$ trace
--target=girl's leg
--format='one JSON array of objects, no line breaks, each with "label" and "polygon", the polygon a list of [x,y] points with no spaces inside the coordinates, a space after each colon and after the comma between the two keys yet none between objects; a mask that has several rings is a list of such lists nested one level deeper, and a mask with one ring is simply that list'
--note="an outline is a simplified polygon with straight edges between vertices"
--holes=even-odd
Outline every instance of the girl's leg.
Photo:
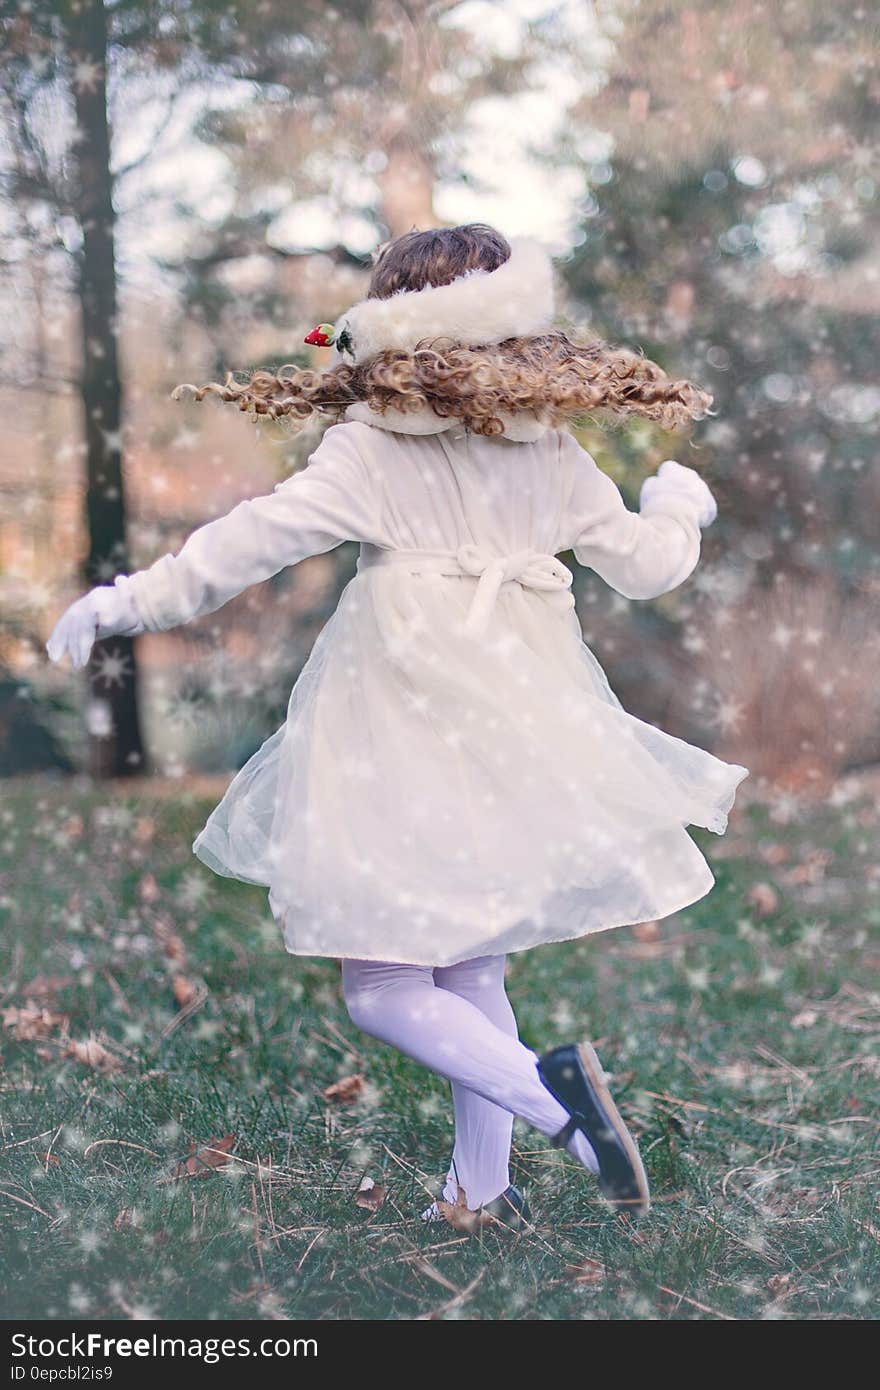
[{"label": "girl's leg", "polygon": [[[488,1019],[473,1002],[436,985],[431,967],[347,959],[342,962],[342,990],[351,1020],[365,1032],[393,1046],[444,1077],[525,1120],[547,1136],[555,1135],[568,1122],[569,1114],[544,1086],[537,1073],[537,1055]],[[599,1171],[596,1156],[585,1137],[577,1130],[568,1145],[569,1151],[593,1172]]]},{"label": "girl's leg", "polygon": [[[504,1193],[510,1184],[509,1161],[514,1114],[453,1080],[452,1089],[455,1120],[455,1141],[451,1164],[443,1194],[446,1201],[455,1202],[459,1186],[465,1191],[469,1208],[476,1209]],[[433,973],[435,985],[471,1002],[493,1024],[509,1037],[518,1038],[517,1024],[504,984],[506,956],[478,957],[453,966],[434,968]]]}]

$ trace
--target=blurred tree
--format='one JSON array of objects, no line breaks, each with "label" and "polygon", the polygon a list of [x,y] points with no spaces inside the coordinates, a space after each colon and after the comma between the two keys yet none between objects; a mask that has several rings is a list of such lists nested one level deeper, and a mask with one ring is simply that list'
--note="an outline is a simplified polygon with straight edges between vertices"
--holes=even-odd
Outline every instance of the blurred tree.
[{"label": "blurred tree", "polygon": [[[86,583],[109,581],[128,566],[123,471],[122,388],[117,350],[116,185],[129,171],[112,148],[108,103],[118,131],[135,126],[138,82],[161,74],[172,108],[175,93],[202,92],[200,139],[228,156],[228,212],[215,223],[196,206],[178,208],[194,230],[195,252],[184,260],[185,305],[214,331],[218,367],[241,348],[243,326],[296,321],[305,277],[325,285],[328,262],[348,277],[326,288],[342,302],[360,289],[369,261],[348,247],[348,232],[358,221],[378,239],[434,221],[433,194],[438,168],[455,169],[449,152],[472,99],[525,82],[528,53],[502,59],[482,46],[478,36],[448,20],[467,7],[453,0],[340,0],[336,3],[222,0],[36,0],[26,7],[0,0],[0,36],[7,59],[1,79],[18,157],[4,172],[6,200],[16,208],[42,209],[52,248],[71,258],[81,326],[78,383],[85,425],[87,545]],[[97,644],[87,674],[91,764],[98,775],[137,772],[145,766],[138,723],[135,643],[119,638]],[[325,200],[339,239],[317,246],[277,231],[309,199]],[[273,269],[262,287],[253,290],[252,262],[262,259]],[[279,343],[279,358],[307,357],[301,344]],[[251,267],[247,290],[237,288],[231,270]],[[50,390],[48,361],[36,364],[41,387]],[[28,260],[34,272],[42,262],[30,244]],[[25,231],[30,243],[38,218]]]},{"label": "blurred tree", "polygon": [[[876,38],[864,11],[831,12],[818,2],[772,7],[744,0],[735,5],[708,0],[699,6],[648,3],[629,10],[602,96],[571,114],[601,121],[615,152],[591,161],[592,187],[585,201],[584,240],[567,268],[571,287],[607,330],[638,339],[649,353],[662,353],[715,390],[723,423],[703,432],[715,473],[733,481],[724,515],[736,544],[755,534],[755,510],[766,531],[756,557],[762,576],[784,568],[833,569],[844,578],[878,565],[876,510],[857,506],[858,476],[877,427],[880,405],[871,383],[880,282],[876,273],[877,187],[867,170],[876,159],[869,142],[877,119]],[[828,554],[822,544],[831,515],[850,541]]]},{"label": "blurred tree", "polygon": [[[84,570],[87,584],[110,582],[117,573],[129,571],[122,457],[122,395],[117,346],[117,282],[115,244],[114,177],[112,169],[107,106],[108,36],[104,0],[71,0],[61,6],[76,124],[75,156],[77,175],[71,189],[72,206],[83,238],[77,266],[81,332],[81,391],[85,428],[89,549]],[[87,727],[92,740],[92,767],[95,775],[121,777],[146,770],[137,703],[137,681],[133,638],[116,637],[95,642],[87,673],[93,684]]]},{"label": "blurred tree", "polygon": [[0,662],[0,778],[40,771],[71,773],[74,768],[66,752],[45,718],[47,712],[55,716],[69,715],[68,703],[64,695],[48,699],[38,697],[29,682],[13,675]]},{"label": "blurred tree", "polygon": [[[41,205],[55,225],[74,218],[78,228],[75,286],[79,307],[81,347],[78,376],[85,434],[87,554],[82,571],[87,586],[113,581],[115,574],[129,570],[126,540],[126,509],[122,468],[121,389],[117,348],[117,299],[113,178],[107,111],[108,40],[105,9],[101,0],[63,0],[59,4],[2,5],[0,23],[5,58],[0,85],[11,120],[6,127],[15,152],[6,170],[6,192],[11,202]],[[96,642],[85,674],[90,692],[86,707],[91,771],[97,777],[138,775],[146,770],[137,697],[137,671],[133,640],[119,637]],[[40,121],[40,107],[48,102],[54,106],[59,123]]]},{"label": "blurred tree", "polygon": [[[681,618],[684,649],[698,656],[704,644],[692,622],[701,592],[712,606],[722,655],[738,670],[719,668],[728,690],[715,705],[720,731],[733,713],[762,738],[767,766],[816,761],[804,728],[831,730],[823,760],[842,766],[880,756],[876,708],[854,670],[812,660],[838,636],[815,625],[818,613],[837,613],[828,585],[863,615],[863,640],[871,640],[880,566],[877,475],[866,466],[875,450],[880,404],[876,381],[876,328],[880,291],[876,251],[878,212],[876,152],[870,140],[877,121],[877,30],[864,9],[831,9],[812,0],[772,7],[747,0],[703,0],[699,5],[648,0],[619,10],[607,85],[573,104],[557,160],[583,159],[587,170],[580,244],[565,268],[571,291],[600,334],[632,345],[715,391],[718,418],[699,428],[700,450],[676,456],[707,469],[720,503],[719,523],[707,539],[727,560],[668,605]],[[616,437],[618,477],[629,487],[662,458],[673,442],[637,426]],[[767,685],[774,647],[784,651],[809,717],[800,718],[779,684]],[[669,677],[701,706],[707,683],[681,680],[680,665]],[[803,603],[773,597],[786,579],[794,580]]]},{"label": "blurred tree", "polygon": [[[230,352],[240,351],[242,313],[274,325],[291,321],[317,253],[326,314],[332,316],[362,290],[370,259],[351,249],[352,244],[380,243],[413,227],[437,225],[433,194],[439,175],[451,182],[463,176],[457,152],[472,104],[486,96],[527,89],[534,46],[527,26],[521,50],[502,57],[477,31],[456,21],[469,7],[458,0],[307,0],[293,8],[283,0],[264,0],[260,5],[196,3],[181,8],[177,22],[229,83],[243,85],[252,98],[206,112],[197,128],[201,141],[227,155],[229,208],[216,222],[190,211],[201,227],[197,245],[172,266],[184,272],[184,305],[214,332],[218,371],[230,364]],[[298,231],[305,217],[328,228],[325,244],[314,245]],[[279,344],[278,360],[306,359],[301,343]],[[235,266],[247,267],[246,289],[235,286]],[[263,261],[267,273],[260,278],[254,262]]]}]

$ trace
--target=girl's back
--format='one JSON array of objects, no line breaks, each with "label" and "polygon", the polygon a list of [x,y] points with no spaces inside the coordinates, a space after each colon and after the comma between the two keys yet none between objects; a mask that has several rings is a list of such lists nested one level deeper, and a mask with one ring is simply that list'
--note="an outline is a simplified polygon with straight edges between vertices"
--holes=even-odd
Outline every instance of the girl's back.
[{"label": "girl's back", "polygon": [[530,548],[555,554],[559,547],[560,528],[572,489],[573,473],[570,460],[562,460],[560,431],[548,431],[532,443],[475,435],[461,425],[420,436],[350,422],[343,427],[357,432],[355,442],[371,469],[381,524],[380,544],[404,548],[443,549],[473,543],[503,554]]}]

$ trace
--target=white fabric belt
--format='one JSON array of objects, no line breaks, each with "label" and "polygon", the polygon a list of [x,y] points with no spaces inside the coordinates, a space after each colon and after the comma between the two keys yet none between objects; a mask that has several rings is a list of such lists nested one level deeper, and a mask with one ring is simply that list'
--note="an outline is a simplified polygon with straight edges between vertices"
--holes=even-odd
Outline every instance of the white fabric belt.
[{"label": "white fabric belt", "polygon": [[464,630],[469,636],[478,637],[485,633],[498,594],[503,584],[515,582],[523,587],[563,595],[566,609],[575,606],[571,588],[573,577],[571,572],[556,556],[529,549],[506,555],[496,555],[470,542],[450,551],[391,549],[362,545],[358,566],[359,570],[377,566],[397,565],[414,575],[426,573],[475,577],[479,581],[464,624]]}]

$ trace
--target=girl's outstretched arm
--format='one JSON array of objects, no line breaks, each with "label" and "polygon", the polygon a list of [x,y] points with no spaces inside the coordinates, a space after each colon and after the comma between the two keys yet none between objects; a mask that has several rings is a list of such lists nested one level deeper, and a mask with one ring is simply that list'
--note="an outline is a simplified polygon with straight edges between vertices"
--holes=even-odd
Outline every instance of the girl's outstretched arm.
[{"label": "girl's outstretched arm", "polygon": [[695,470],[668,459],[641,486],[639,512],[630,512],[616,483],[604,473],[570,433],[559,432],[563,462],[571,469],[572,491],[562,524],[562,546],[573,550],[578,562],[594,570],[616,590],[629,599],[652,599],[677,587],[691,574],[700,558],[701,529],[711,524],[717,514],[717,504],[706,483]]},{"label": "girl's outstretched arm", "polygon": [[194,530],[177,554],[167,553],[145,570],[115,577],[114,586],[99,586],[66,610],[46,644],[50,657],[57,661],[68,650],[75,666],[84,664],[96,636],[166,630],[213,612],[243,590],[310,555],[321,554],[348,540],[375,540],[378,527],[377,495],[357,442],[366,426],[346,422],[329,427],[305,468],[275,486],[273,493],[242,501],[227,514]]}]

